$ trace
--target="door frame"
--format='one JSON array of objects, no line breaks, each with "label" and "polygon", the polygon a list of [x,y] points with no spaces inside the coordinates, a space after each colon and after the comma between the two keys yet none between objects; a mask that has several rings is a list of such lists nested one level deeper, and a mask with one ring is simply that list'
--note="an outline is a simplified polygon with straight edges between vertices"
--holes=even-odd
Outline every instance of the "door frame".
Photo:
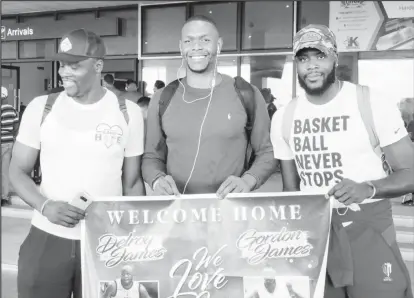
[{"label": "door frame", "polygon": [[17,79],[15,91],[18,94],[13,94],[14,98],[13,104],[14,102],[14,108],[18,111],[20,111],[20,68],[19,66],[11,65],[3,65],[2,63],[1,68],[4,69],[8,69],[12,71],[16,71],[17,75]]}]

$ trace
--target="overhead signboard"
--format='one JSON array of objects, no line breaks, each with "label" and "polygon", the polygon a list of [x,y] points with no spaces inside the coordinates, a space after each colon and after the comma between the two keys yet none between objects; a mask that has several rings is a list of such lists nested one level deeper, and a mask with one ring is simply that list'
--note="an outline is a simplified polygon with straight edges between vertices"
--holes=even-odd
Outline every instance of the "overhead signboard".
[{"label": "overhead signboard", "polygon": [[330,28],[336,34],[339,51],[365,51],[371,49],[376,35],[379,30],[383,20],[383,16],[376,2],[354,1],[343,1],[334,2],[330,2]]},{"label": "overhead signboard", "polygon": [[401,50],[404,49],[414,49],[414,1],[397,1],[393,2],[387,1],[330,1],[330,18],[329,25],[337,37],[338,49],[341,52],[368,51]]},{"label": "overhead signboard", "polygon": [[388,18],[413,18],[414,16],[414,1],[382,1],[384,8]]},{"label": "overhead signboard", "polygon": [[92,31],[101,36],[117,36],[121,34],[121,19],[117,18],[103,18],[99,19],[92,19],[84,24],[67,20],[59,20],[51,22],[37,23],[15,23],[11,24],[9,23],[1,26],[1,41],[32,40],[60,38],[66,33],[83,27],[88,30]]}]

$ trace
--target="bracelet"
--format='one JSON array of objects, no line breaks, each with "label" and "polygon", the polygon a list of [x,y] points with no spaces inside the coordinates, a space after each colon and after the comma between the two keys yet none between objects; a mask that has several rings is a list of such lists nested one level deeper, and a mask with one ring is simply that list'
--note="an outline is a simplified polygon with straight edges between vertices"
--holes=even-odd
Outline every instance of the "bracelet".
[{"label": "bracelet", "polygon": [[42,205],[40,211],[41,215],[43,215],[43,212],[46,205],[50,200],[51,199],[47,199]]},{"label": "bracelet", "polygon": [[156,186],[159,182],[159,179],[163,176],[161,176],[157,178],[156,179],[153,183],[152,188],[154,191]]},{"label": "bracelet", "polygon": [[373,191],[373,194],[368,198],[366,199],[373,199],[375,196],[377,191],[375,186],[369,181],[366,181],[367,184],[371,187],[372,187]]}]

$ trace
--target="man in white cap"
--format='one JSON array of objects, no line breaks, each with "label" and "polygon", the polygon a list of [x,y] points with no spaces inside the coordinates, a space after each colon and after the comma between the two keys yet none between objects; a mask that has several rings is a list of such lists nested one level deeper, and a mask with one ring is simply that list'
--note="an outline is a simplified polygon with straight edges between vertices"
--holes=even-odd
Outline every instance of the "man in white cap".
[{"label": "man in white cap", "polygon": [[[20,298],[32,298],[81,297],[80,227],[79,222],[85,215],[85,210],[72,206],[71,201],[80,198],[80,193],[87,192],[93,197],[104,196],[145,195],[145,190],[140,171],[141,157],[143,152],[144,130],[142,114],[138,106],[133,102],[118,99],[114,93],[101,86],[101,76],[106,50],[103,40],[94,33],[83,29],[77,29],[63,36],[56,59],[60,62],[59,73],[63,82],[64,91],[47,96],[40,96],[31,101],[25,110],[13,154],[10,170],[10,177],[17,194],[34,209],[31,229],[20,249],[18,264],[18,293]],[[29,176],[39,155],[42,173],[40,192]]]},{"label": "man in white cap", "polygon": [[335,72],[338,65],[338,55],[335,35],[328,27],[321,25],[309,25],[298,32],[294,37],[293,48],[299,82],[305,93],[292,101],[285,107],[277,111],[272,120],[271,136],[275,158],[281,160],[284,191],[319,191],[334,199],[338,205],[332,216],[332,232],[327,267],[328,274],[324,298],[412,298],[409,275],[396,241],[390,198],[397,197],[414,191],[414,154],[411,143],[395,102],[379,92],[351,83],[338,80]]},{"label": "man in white cap", "polygon": [[1,89],[1,137],[2,175],[1,181],[2,189],[1,205],[10,205],[10,192],[9,173],[9,169],[12,152],[17,126],[19,121],[19,117],[17,112],[12,105],[7,103],[8,94],[8,90],[2,86]]}]

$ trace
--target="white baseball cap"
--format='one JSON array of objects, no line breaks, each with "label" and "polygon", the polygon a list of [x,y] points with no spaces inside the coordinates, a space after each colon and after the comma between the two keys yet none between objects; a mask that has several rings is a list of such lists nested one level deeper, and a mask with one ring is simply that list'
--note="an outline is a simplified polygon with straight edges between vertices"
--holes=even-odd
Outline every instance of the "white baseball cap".
[{"label": "white baseball cap", "polygon": [[2,85],[1,90],[1,99],[4,99],[8,97],[8,90],[4,87]]}]

